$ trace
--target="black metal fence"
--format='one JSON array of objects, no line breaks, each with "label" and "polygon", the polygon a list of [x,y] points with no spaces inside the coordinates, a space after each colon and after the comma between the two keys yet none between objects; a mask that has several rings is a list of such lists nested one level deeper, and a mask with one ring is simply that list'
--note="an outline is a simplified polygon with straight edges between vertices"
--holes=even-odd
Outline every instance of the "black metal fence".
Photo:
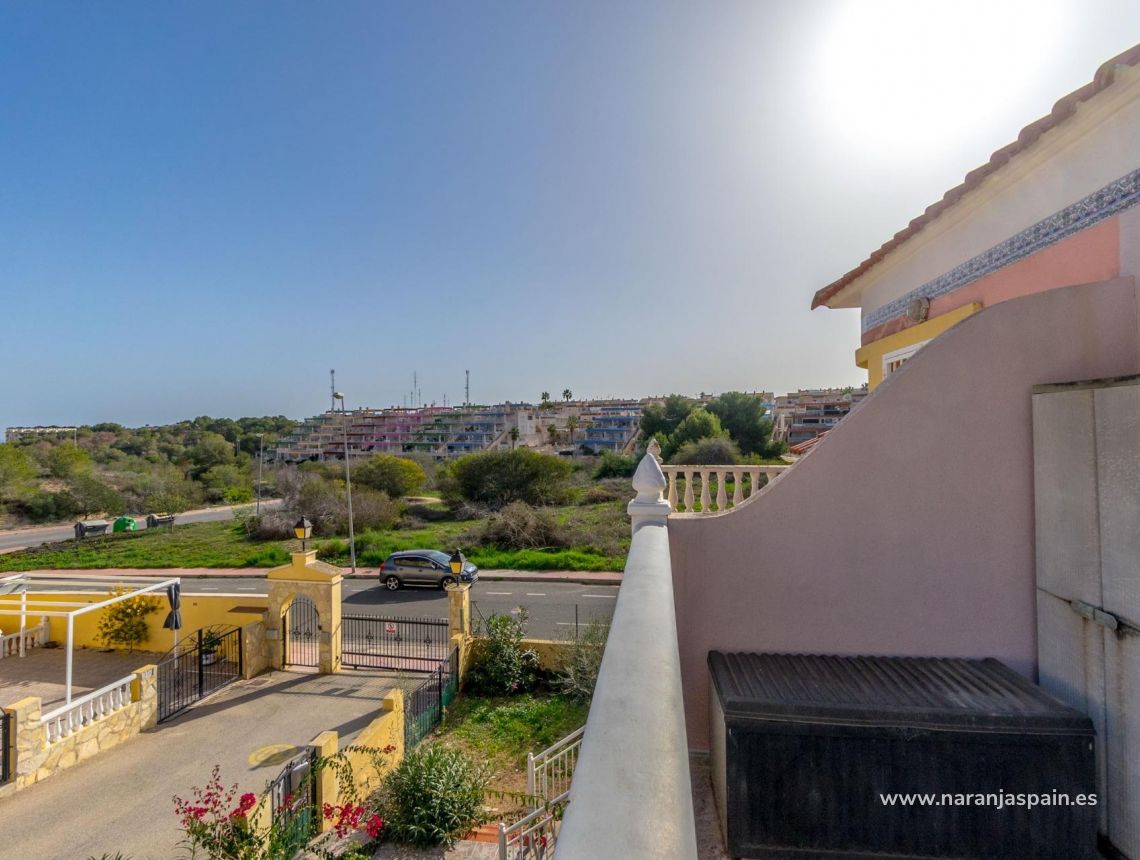
[{"label": "black metal fence", "polygon": [[11,779],[10,764],[12,742],[11,735],[11,713],[0,711],[0,784],[4,784]]},{"label": "black metal fence", "polygon": [[316,753],[315,748],[308,748],[304,752],[290,760],[278,775],[269,784],[267,791],[270,797],[271,819],[282,849],[281,857],[292,857],[306,845],[315,834],[319,823],[316,810],[317,795],[314,768]]},{"label": "black metal fence", "polygon": [[320,638],[321,627],[318,611],[312,600],[303,595],[297,595],[290,603],[282,620],[282,637],[285,644],[283,651],[285,665],[319,667]]},{"label": "black metal fence", "polygon": [[444,709],[451,703],[458,691],[459,677],[459,649],[453,648],[445,661],[439,663],[437,669],[422,683],[405,697],[404,732],[405,750],[411,750],[435,727],[442,721]]},{"label": "black metal fence", "polygon": [[451,648],[448,621],[439,619],[342,615],[341,624],[342,665],[352,668],[377,668],[412,671],[433,672],[447,659]]},{"label": "black metal fence", "polygon": [[243,661],[241,631],[238,627],[202,628],[183,639],[175,649],[157,664],[158,721],[162,722],[176,715],[195,702],[241,677],[243,673]]}]

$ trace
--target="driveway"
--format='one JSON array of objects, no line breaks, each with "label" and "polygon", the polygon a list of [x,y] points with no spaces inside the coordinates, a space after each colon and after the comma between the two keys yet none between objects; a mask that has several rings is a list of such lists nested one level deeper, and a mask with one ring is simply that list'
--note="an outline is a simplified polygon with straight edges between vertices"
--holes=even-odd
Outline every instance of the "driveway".
[{"label": "driveway", "polygon": [[239,790],[261,792],[294,752],[323,730],[337,730],[344,746],[377,715],[384,692],[401,682],[389,672],[351,672],[323,675],[276,671],[234,684],[182,715],[107,752],[0,801],[0,857],[85,858],[118,852],[135,860],[165,860],[186,854],[179,846],[181,834],[171,801],[174,794],[188,796],[192,785],[204,786],[215,763],[220,765],[225,784],[239,783]]}]

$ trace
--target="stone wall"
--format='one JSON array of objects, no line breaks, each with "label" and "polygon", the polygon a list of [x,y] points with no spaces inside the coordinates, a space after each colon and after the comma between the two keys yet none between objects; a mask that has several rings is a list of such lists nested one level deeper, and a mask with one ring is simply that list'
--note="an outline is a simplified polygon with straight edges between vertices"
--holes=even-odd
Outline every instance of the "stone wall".
[{"label": "stone wall", "polygon": [[275,667],[272,662],[272,654],[269,641],[266,635],[268,619],[268,613],[265,613],[262,620],[243,625],[241,629],[242,645],[243,650],[242,657],[243,679],[247,680]]},{"label": "stone wall", "polygon": [[14,779],[0,788],[0,798],[40,781],[120,744],[157,723],[157,668],[152,664],[138,669],[131,685],[131,702],[120,709],[49,744],[47,738],[47,726],[42,720],[42,700],[38,697],[28,697],[4,708],[12,717],[12,749],[7,752],[12,756]]}]

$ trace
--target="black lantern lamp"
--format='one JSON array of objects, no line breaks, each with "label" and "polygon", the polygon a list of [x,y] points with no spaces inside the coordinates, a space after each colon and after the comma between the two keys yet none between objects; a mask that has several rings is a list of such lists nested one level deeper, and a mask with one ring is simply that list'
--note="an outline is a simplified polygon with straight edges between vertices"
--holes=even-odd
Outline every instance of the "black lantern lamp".
[{"label": "black lantern lamp", "polygon": [[449,562],[451,573],[458,578],[463,570],[465,560],[459,549],[457,548],[450,558]]},{"label": "black lantern lamp", "polygon": [[304,515],[294,526],[293,530],[296,538],[302,541],[302,550],[306,551],[306,540],[311,537],[312,529],[312,524]]}]

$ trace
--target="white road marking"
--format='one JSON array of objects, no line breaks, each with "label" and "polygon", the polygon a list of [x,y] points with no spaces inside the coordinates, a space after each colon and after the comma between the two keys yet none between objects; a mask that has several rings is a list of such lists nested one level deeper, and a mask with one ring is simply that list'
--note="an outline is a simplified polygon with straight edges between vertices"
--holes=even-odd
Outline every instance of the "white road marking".
[{"label": "white road marking", "polygon": [[513,592],[501,592],[489,591],[484,594],[490,595],[509,596],[513,594]]},{"label": "white road marking", "polygon": [[591,594],[588,593],[580,595],[583,597],[598,598],[609,599],[616,599],[618,595],[611,595]]},{"label": "white road marking", "polygon": [[547,596],[546,593],[526,593],[526,596]]}]

